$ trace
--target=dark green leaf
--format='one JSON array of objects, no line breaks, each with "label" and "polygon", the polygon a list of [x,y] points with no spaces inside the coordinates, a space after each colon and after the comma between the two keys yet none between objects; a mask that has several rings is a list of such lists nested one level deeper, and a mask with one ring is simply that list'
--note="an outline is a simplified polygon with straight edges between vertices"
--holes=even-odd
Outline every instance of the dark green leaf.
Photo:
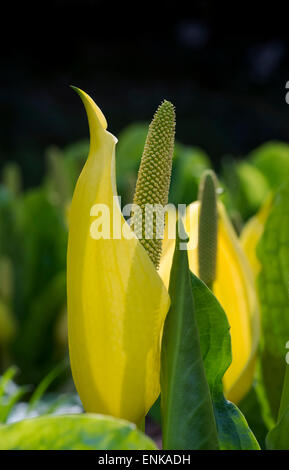
[{"label": "dark green leaf", "polygon": [[192,293],[192,289],[188,264],[187,251],[179,248],[179,241],[177,239],[171,272],[169,290],[171,301],[171,306],[165,321],[162,343],[161,360],[161,396],[163,443],[164,449],[178,450],[185,449],[217,449],[219,445],[210,392],[205,374],[196,319],[196,313]]},{"label": "dark green leaf", "polygon": [[47,416],[31,419],[27,419],[14,424],[4,425],[0,427],[0,449],[3,450],[134,450],[138,449],[145,450],[153,450],[157,449],[154,443],[131,423],[107,416],[88,414],[81,415]]},{"label": "dark green leaf", "polygon": [[262,449],[266,448],[265,447],[265,439],[268,432],[268,428],[263,418],[262,403],[256,389],[255,383],[247,394],[238,405],[238,407],[243,414],[245,416],[249,426],[253,432],[257,439]]},{"label": "dark green leaf", "polygon": [[193,274],[191,274],[194,301],[200,338],[202,355],[207,378],[211,392],[220,445],[220,449],[259,449],[259,446],[244,417],[238,408],[232,403],[227,401],[223,394],[223,389],[222,380],[225,373],[231,362],[231,346],[228,321],[225,313],[218,301],[204,283]]}]

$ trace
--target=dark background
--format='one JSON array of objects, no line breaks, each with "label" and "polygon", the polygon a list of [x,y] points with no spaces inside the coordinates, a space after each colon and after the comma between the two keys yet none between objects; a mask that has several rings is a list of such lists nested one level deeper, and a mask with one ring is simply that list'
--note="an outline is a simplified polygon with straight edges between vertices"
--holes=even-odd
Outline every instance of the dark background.
[{"label": "dark background", "polygon": [[270,4],[235,2],[228,4],[210,1],[162,3],[112,3],[93,1],[63,1],[43,2],[36,7],[13,2],[1,10],[0,161],[0,167],[8,160],[17,160],[21,165],[26,186],[38,184],[43,176],[45,148],[52,144],[62,146],[87,136],[88,130],[84,112],[78,96],[68,87],[72,83],[88,92],[102,109],[107,118],[110,130],[116,135],[128,124],[137,120],[149,120],[158,104],[165,98],[176,104],[177,118],[177,139],[184,143],[201,146],[209,155],[217,168],[221,157],[226,153],[241,157],[266,140],[277,139],[289,142],[289,106],[285,101],[285,85],[289,77],[289,46],[287,14],[282,3],[275,2]]}]

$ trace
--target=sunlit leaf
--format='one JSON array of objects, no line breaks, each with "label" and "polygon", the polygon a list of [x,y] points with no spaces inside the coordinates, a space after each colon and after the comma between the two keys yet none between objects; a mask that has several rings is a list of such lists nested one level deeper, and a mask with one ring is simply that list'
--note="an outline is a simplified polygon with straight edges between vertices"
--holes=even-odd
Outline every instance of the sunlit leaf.
[{"label": "sunlit leaf", "polygon": [[257,282],[261,307],[262,327],[262,350],[261,365],[262,379],[273,417],[276,421],[279,407],[285,369],[286,344],[289,338],[289,313],[288,290],[289,256],[289,184],[281,188],[274,199],[271,212],[266,222],[263,234],[257,247],[257,256],[261,264],[261,271]]},{"label": "sunlit leaf", "polygon": [[46,416],[24,420],[14,424],[5,425],[0,427],[0,449],[5,450],[116,450],[133,450],[137,449],[146,450],[152,450],[157,449],[154,443],[131,423],[113,418],[108,416],[83,414],[84,415]]},{"label": "sunlit leaf", "polygon": [[223,387],[222,382],[224,374],[231,363],[231,347],[228,321],[226,315],[218,301],[204,283],[194,275],[191,274],[193,294],[201,343],[201,347],[207,379],[210,387],[220,444],[221,449],[259,449],[259,446],[244,417],[238,408],[232,403],[226,400],[223,394]]}]

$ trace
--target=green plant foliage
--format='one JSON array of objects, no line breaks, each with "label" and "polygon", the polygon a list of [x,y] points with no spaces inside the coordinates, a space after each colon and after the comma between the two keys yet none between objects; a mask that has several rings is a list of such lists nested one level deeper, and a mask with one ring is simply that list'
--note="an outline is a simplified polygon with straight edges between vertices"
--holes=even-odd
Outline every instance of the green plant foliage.
[{"label": "green plant foliage", "polygon": [[[62,358],[57,355],[58,350],[54,335],[54,327],[62,308],[65,305],[66,275],[65,271],[61,271],[50,281],[45,286],[31,301],[27,314],[21,330],[15,344],[15,356],[17,359],[17,363],[25,375],[25,379],[30,378],[35,384],[44,376],[57,361]],[[29,365],[35,367],[32,375],[26,367]],[[54,351],[54,356],[49,358],[49,351]],[[30,347],[31,341],[34,346]],[[21,341],[18,339],[21,334]]]},{"label": "green plant foliage", "polygon": [[282,416],[280,420],[277,424],[268,434],[266,440],[266,448],[269,450],[289,450],[289,405]]},{"label": "green plant foliage", "polygon": [[145,450],[153,450],[157,449],[154,443],[131,423],[107,416],[88,414],[83,415],[47,416],[31,419],[27,419],[14,424],[4,425],[0,427],[0,449],[3,450],[134,450],[138,449]]},{"label": "green plant foliage", "polygon": [[273,418],[276,422],[285,370],[286,343],[289,337],[289,313],[288,290],[289,256],[289,184],[287,184],[278,191],[274,200],[271,212],[265,225],[264,231],[257,248],[257,255],[261,263],[261,271],[258,280],[258,289],[261,308],[262,326],[261,365],[261,376],[264,390],[268,400]]},{"label": "green plant foliage", "polygon": [[133,199],[137,176],[137,173],[141,158],[143,152],[148,130],[148,124],[142,123],[134,123],[125,128],[118,136],[118,144],[116,150],[116,173],[118,190],[118,194],[121,196],[123,204],[131,203]]},{"label": "green plant foliage", "polygon": [[125,128],[118,136],[117,154],[116,161],[117,169],[120,174],[133,170],[138,170],[146,139],[148,130],[148,123],[133,123]]},{"label": "green plant foliage", "polygon": [[47,388],[52,388],[51,384],[55,383],[59,376],[64,373],[67,367],[64,363],[61,363],[49,372],[35,389],[27,402],[22,400],[32,392],[33,387],[27,385],[21,386],[16,385],[14,381],[17,374],[18,370],[15,366],[9,367],[0,378],[0,423],[13,423],[25,419],[49,414],[62,414],[76,414],[83,413],[83,408],[77,393],[55,393],[51,392],[47,393]]},{"label": "green plant foliage", "polygon": [[161,356],[161,403],[162,415],[163,447],[170,450],[191,449],[195,450],[204,449],[210,450],[218,449],[218,439],[210,392],[206,379],[202,357],[191,284],[188,262],[187,251],[179,248],[180,240],[177,238],[170,278],[169,292],[171,300],[171,306],[165,321],[162,343]]},{"label": "green plant foliage", "polygon": [[19,387],[15,385],[12,381],[17,372],[17,367],[11,367],[6,370],[2,377],[0,375],[0,423],[6,423],[10,414],[16,405],[25,394],[29,391],[30,387],[26,386]]},{"label": "green plant foliage", "polygon": [[69,145],[62,149],[54,146],[50,147],[46,150],[46,157],[47,169],[44,183],[52,200],[57,204],[61,206],[65,209],[70,202],[77,179],[86,160],[89,150],[89,141],[85,139]]},{"label": "green plant foliage", "polygon": [[[232,159],[226,158],[223,162],[222,177],[226,186],[233,208],[240,213],[241,217],[246,220],[258,211],[270,191],[270,186],[267,179],[259,169],[252,164],[246,161],[241,161],[237,162]],[[229,206],[229,211],[232,210]]]},{"label": "green plant foliage", "polygon": [[[213,295],[199,279],[191,275],[191,285],[180,275],[174,281],[179,287],[171,296],[173,300],[172,308],[179,312],[169,324],[166,331],[178,341],[177,331],[181,334],[182,347],[177,354],[167,344],[166,354],[182,366],[177,369],[172,384],[168,383],[167,375],[162,378],[168,396],[174,397],[173,406],[163,396],[163,402],[170,412],[171,435],[164,435],[164,445],[177,438],[176,448],[202,448],[201,437],[209,421],[202,422],[203,430],[196,425],[198,403],[204,408],[203,401],[198,401],[201,385],[195,386],[197,376],[203,368],[211,395],[206,392],[202,398],[212,403],[220,449],[257,449],[258,445],[244,418],[243,413],[263,449],[267,430],[271,429],[266,440],[268,449],[289,449],[289,419],[288,403],[289,391],[289,379],[284,383],[282,399],[281,394],[284,379],[286,344],[289,340],[289,304],[288,300],[289,246],[289,182],[289,144],[280,142],[268,142],[253,150],[246,159],[237,160],[230,155],[222,160],[220,179],[223,192],[220,197],[226,206],[236,230],[240,231],[245,220],[256,212],[263,203],[269,191],[276,191],[273,207],[257,250],[262,269],[257,283],[262,315],[262,327],[260,357],[255,384],[239,405],[242,414],[236,406],[225,400],[222,389],[223,376],[231,361],[229,326],[224,311]],[[13,162],[3,167],[0,189],[0,375],[0,423],[5,424],[28,419],[22,430],[27,429],[33,447],[41,425],[33,427],[30,418],[48,414],[81,414],[83,408],[69,381],[65,383],[66,394],[58,391],[68,377],[66,372],[59,374],[66,352],[67,342],[65,318],[66,312],[66,253],[69,207],[74,187],[89,150],[89,140],[83,140],[63,148],[51,147],[46,150],[46,170],[43,181],[37,188],[26,189],[27,180],[22,181],[21,168]],[[206,169],[211,168],[211,161],[203,150],[176,142],[175,146],[169,202],[188,204],[196,199],[200,177]],[[116,169],[118,192],[122,197],[122,205],[132,202],[140,159],[143,151],[148,128],[147,123],[133,123],[121,132],[116,150]],[[188,359],[196,343],[187,344],[186,339],[198,331],[203,367]],[[89,437],[90,423],[87,440],[94,445],[119,434],[119,427],[112,428],[103,436]],[[157,422],[161,423],[160,398],[149,413]],[[10,364],[16,364],[21,371],[15,384],[16,369]],[[59,436],[59,440],[71,446],[68,437]],[[163,373],[168,367],[167,358],[163,356]],[[19,437],[22,447],[27,449],[25,439]],[[96,429],[104,429],[106,425],[97,422]],[[81,436],[80,428],[77,423],[75,436]],[[51,424],[51,436],[59,424]],[[185,367],[191,372],[186,375],[181,369]],[[14,433],[20,436],[17,422]],[[204,412],[207,417],[210,405]],[[26,176],[31,167],[27,165]]]},{"label": "green plant foliage", "polygon": [[14,312],[19,325],[18,332],[13,345],[13,359],[21,369],[21,378],[27,382],[36,383],[43,378],[43,375],[60,359],[52,354],[54,344],[53,333],[54,324],[66,301],[65,280],[67,230],[63,216],[59,210],[51,203],[43,189],[29,191],[21,200],[18,205],[18,221],[17,226],[19,243],[15,249],[13,259],[15,292],[13,302]]},{"label": "green plant foliage", "polygon": [[191,273],[192,288],[196,314],[201,344],[201,348],[207,380],[210,388],[212,398],[220,445],[220,449],[225,449],[256,450],[260,448],[256,439],[239,409],[232,403],[226,400],[223,394],[223,390],[222,379],[231,362],[231,345],[228,320],[224,311],[216,298],[203,282]]},{"label": "green plant foliage", "polygon": [[288,178],[289,172],[289,145],[286,143],[275,141],[267,142],[251,152],[248,156],[249,162],[253,164],[257,169],[261,171],[266,178],[271,188],[277,188]]},{"label": "green plant foliage", "polygon": [[238,405],[238,407],[246,419],[250,428],[253,432],[256,437],[261,448],[264,449],[265,447],[265,439],[268,432],[268,427],[263,419],[263,415],[262,404],[258,395],[255,384],[254,383],[251,389]]},{"label": "green plant foliage", "polygon": [[16,329],[16,323],[12,313],[8,305],[0,298],[0,344],[4,347],[8,344],[15,335]]},{"label": "green plant foliage", "polygon": [[175,153],[173,161],[173,166],[171,186],[169,200],[169,202],[176,204],[189,204],[197,199],[199,183],[202,175],[205,170],[211,168],[211,164],[208,156],[204,151],[196,147],[190,147],[176,142],[175,147]]},{"label": "green plant foliage", "polygon": [[5,256],[12,256],[14,252],[15,246],[17,242],[16,225],[16,203],[12,194],[7,188],[0,184],[0,257]]}]

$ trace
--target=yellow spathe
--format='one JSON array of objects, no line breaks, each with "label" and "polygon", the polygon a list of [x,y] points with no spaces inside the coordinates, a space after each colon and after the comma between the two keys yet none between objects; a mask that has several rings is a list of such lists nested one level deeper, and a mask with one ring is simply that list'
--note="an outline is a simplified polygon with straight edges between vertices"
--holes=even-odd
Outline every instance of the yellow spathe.
[{"label": "yellow spathe", "polygon": [[[107,414],[126,419],[139,424],[158,396],[159,392],[160,348],[160,337],[166,314],[169,308],[169,295],[150,258],[123,218],[120,209],[113,199],[116,194],[115,169],[115,152],[116,138],[106,130],[107,124],[101,111],[87,94],[77,89],[86,109],[90,131],[90,149],[88,158],[77,183],[69,213],[69,232],[67,268],[68,324],[70,358],[73,377],[76,387],[86,411]],[[110,209],[110,234],[112,235],[113,212],[121,227],[132,236],[127,240],[120,231],[119,239],[96,239],[91,236],[91,224],[98,219],[98,212],[94,204],[104,204]]]},{"label": "yellow spathe", "polygon": [[[224,206],[219,201],[218,206],[218,225],[217,270],[216,280],[213,285],[213,291],[224,309],[231,327],[232,355],[232,363],[224,377],[224,388],[226,397],[237,404],[250,388],[253,378],[256,352],[259,338],[259,319],[258,306],[253,284],[252,273],[233,228],[226,214]],[[191,270],[198,276],[198,225],[200,202],[195,202],[187,208],[185,220],[185,227],[190,239],[188,247],[189,263]],[[164,281],[165,285],[168,285],[173,253],[175,244],[174,240],[164,240],[165,253],[161,261],[159,273]]]},{"label": "yellow spathe", "polygon": [[273,197],[271,193],[261,208],[258,213],[251,218],[246,224],[242,230],[240,238],[241,244],[249,262],[254,275],[256,280],[261,268],[261,265],[257,257],[256,252],[257,245],[263,233],[265,224],[269,214],[272,207],[272,203]]}]

